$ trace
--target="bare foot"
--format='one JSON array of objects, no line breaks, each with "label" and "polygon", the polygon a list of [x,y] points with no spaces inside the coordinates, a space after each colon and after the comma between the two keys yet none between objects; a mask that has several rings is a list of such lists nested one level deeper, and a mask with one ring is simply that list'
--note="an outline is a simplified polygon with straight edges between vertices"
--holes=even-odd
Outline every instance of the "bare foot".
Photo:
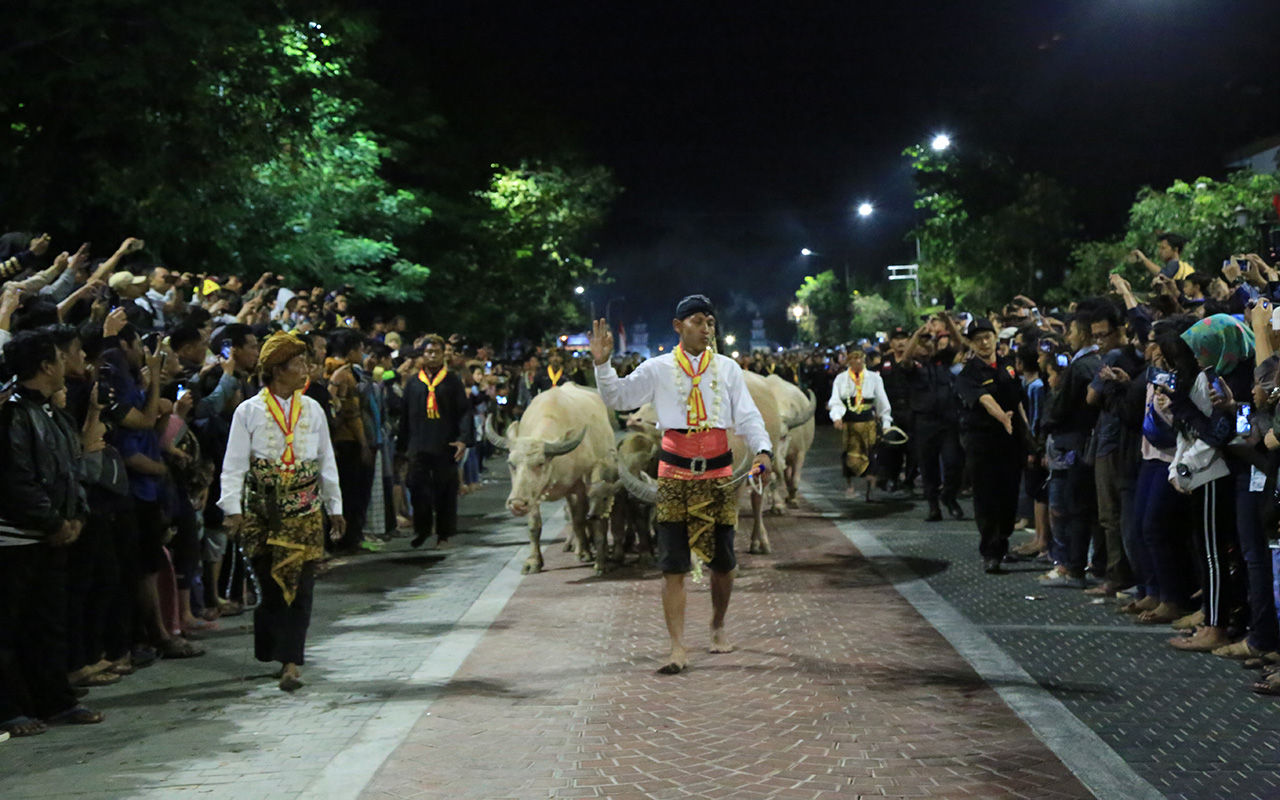
[{"label": "bare foot", "polygon": [[717,629],[713,628],[711,632],[711,644],[709,648],[709,653],[729,653],[735,651],[736,646],[730,642],[729,638],[723,628]]},{"label": "bare foot", "polygon": [[672,648],[671,654],[666,664],[665,664],[657,670],[658,674],[671,675],[679,674],[687,668],[687,655],[686,650],[682,647],[677,646]]}]

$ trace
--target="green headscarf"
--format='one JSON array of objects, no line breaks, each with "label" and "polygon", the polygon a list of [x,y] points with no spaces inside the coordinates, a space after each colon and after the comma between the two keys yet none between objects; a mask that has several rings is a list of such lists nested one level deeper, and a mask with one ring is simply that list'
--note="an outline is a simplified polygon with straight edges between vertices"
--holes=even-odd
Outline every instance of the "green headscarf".
[{"label": "green headscarf", "polygon": [[1196,323],[1182,334],[1182,338],[1192,350],[1202,368],[1213,367],[1219,375],[1229,375],[1238,365],[1251,361],[1254,353],[1254,333],[1246,326],[1228,314],[1215,314]]}]

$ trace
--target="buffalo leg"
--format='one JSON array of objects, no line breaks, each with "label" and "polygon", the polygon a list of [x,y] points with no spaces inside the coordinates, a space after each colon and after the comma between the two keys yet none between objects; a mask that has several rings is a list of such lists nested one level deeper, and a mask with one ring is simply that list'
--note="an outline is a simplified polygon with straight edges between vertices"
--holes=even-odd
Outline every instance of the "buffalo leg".
[{"label": "buffalo leg", "polygon": [[525,574],[541,572],[543,568],[543,558],[541,552],[540,542],[542,529],[541,504],[535,504],[529,515],[530,556],[525,560],[522,570]]}]

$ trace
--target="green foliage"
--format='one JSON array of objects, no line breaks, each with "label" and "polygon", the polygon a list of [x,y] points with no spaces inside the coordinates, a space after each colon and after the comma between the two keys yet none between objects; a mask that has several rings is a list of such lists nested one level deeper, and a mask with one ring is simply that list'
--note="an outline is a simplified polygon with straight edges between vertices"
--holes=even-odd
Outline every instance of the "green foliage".
[{"label": "green foliage", "polygon": [[[1127,247],[1140,249],[1152,257],[1156,233],[1168,231],[1180,233],[1190,240],[1182,258],[1202,271],[1216,273],[1222,260],[1233,254],[1259,251],[1263,245],[1257,227],[1275,219],[1270,198],[1280,192],[1280,174],[1239,171],[1230,174],[1224,182],[1202,177],[1190,182],[1178,180],[1162,193],[1146,187],[1140,190],[1130,212],[1128,228],[1124,242]],[[1237,215],[1243,215],[1245,224],[1241,225]]]},{"label": "green foliage", "polygon": [[428,285],[437,317],[449,320],[452,329],[471,334],[501,332],[505,335],[540,337],[563,326],[585,324],[587,311],[573,292],[574,286],[606,283],[604,270],[594,262],[595,236],[619,190],[607,168],[529,160],[512,167],[495,164],[487,187],[474,193],[470,203],[453,208],[448,219],[440,221],[458,242],[437,266]]},{"label": "green foliage", "polygon": [[849,338],[850,298],[832,270],[827,270],[815,276],[806,276],[801,286],[795,293],[795,303],[805,311],[797,320],[799,340],[812,342],[841,343]]},{"label": "green foliage", "polygon": [[217,4],[55,0],[23,9],[14,24],[26,31],[58,31],[50,38],[23,41],[0,52],[0,78],[11,90],[0,96],[0,111],[11,124],[0,133],[0,170],[23,177],[27,192],[9,198],[2,213],[23,225],[106,240],[128,233],[145,237],[152,257],[182,269],[251,273],[270,270],[308,281],[356,284],[364,297],[403,298],[421,286],[429,270],[402,257],[394,237],[424,220],[429,212],[412,194],[393,188],[379,174],[383,153],[375,138],[357,122],[362,110],[349,69],[367,33],[348,17],[335,23],[336,33],[292,11],[288,3],[233,0]]},{"label": "green foliage", "polygon": [[963,306],[988,307],[1001,304],[1016,293],[1034,294],[1038,287],[1055,284],[1064,273],[1067,252],[1078,228],[1072,218],[1070,197],[1057,181],[1043,174],[1018,172],[1007,159],[979,152],[960,157],[951,151],[938,154],[919,146],[904,150],[916,172],[917,194],[915,205],[925,218],[911,235],[920,237],[923,259],[920,270],[922,294],[938,296],[948,289]]},{"label": "green foliage", "polygon": [[851,299],[851,317],[850,326],[851,338],[873,337],[876,332],[885,331],[903,323],[906,316],[903,309],[894,307],[889,300],[877,293],[866,293],[855,291]]}]

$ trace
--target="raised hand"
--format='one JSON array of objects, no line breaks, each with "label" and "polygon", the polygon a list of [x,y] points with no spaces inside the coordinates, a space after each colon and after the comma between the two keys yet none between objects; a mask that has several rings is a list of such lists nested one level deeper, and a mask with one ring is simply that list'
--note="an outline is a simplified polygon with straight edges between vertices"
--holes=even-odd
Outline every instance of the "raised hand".
[{"label": "raised hand", "polygon": [[590,349],[595,365],[602,365],[608,361],[613,351],[613,337],[607,321],[603,318],[593,321],[593,327],[590,339]]}]

